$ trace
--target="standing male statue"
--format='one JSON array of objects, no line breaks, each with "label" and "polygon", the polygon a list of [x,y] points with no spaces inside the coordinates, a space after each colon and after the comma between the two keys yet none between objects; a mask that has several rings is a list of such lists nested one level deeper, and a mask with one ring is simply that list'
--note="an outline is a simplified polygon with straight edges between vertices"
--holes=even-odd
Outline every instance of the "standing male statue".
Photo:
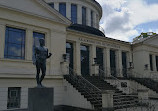
[{"label": "standing male statue", "polygon": [[[36,75],[37,86],[40,87],[42,87],[42,80],[44,79],[46,72],[46,59],[51,57],[52,54],[50,52],[48,56],[48,50],[45,46],[45,40],[43,39],[39,39],[40,46],[36,47],[35,46],[34,55],[33,64],[36,65],[37,74]],[[40,75],[40,69],[42,72],[41,78]]]}]

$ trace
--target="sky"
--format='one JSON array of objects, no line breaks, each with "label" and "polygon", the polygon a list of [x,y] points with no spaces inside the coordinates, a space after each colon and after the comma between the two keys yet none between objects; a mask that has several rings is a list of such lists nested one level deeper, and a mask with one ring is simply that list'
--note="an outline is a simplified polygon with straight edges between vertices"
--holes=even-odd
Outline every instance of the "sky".
[{"label": "sky", "polygon": [[103,9],[103,14],[102,18],[100,22],[100,26],[104,29],[105,35],[108,37],[125,41],[132,42],[133,38],[137,37],[138,36],[143,32],[156,32],[158,35],[158,0],[95,0],[98,1],[100,3]]}]

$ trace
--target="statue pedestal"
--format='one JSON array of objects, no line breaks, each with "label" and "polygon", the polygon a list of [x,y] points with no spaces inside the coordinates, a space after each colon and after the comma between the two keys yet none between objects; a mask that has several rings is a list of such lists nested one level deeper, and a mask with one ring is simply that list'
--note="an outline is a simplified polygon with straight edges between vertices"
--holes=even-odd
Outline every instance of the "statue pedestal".
[{"label": "statue pedestal", "polygon": [[46,87],[42,88],[38,88],[39,87],[35,88],[29,88],[28,93],[28,111],[54,111],[54,88],[44,88]]}]

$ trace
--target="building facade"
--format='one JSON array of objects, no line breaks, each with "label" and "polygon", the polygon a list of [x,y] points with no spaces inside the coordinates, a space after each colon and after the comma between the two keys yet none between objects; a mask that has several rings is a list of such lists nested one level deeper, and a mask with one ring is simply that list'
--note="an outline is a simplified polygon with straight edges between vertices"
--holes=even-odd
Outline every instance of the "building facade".
[{"label": "building facade", "polygon": [[[117,40],[106,37],[104,33],[99,30],[99,22],[102,16],[102,7],[94,0],[0,0],[0,110],[4,110],[18,108],[27,108],[28,88],[35,87],[36,85],[35,77],[36,73],[35,67],[32,63],[32,58],[34,51],[34,47],[39,45],[38,41],[40,37],[45,39],[45,43],[49,50],[53,55],[47,62],[47,67],[46,76],[43,84],[48,87],[54,87],[54,102],[55,106],[62,105],[72,106],[89,109],[94,109],[94,105],[83,96],[75,89],[70,84],[63,76],[66,75],[72,71],[78,76],[97,76],[101,75],[108,80],[111,76],[116,78],[120,78],[120,81],[127,82],[127,87],[131,87],[139,88],[136,83],[131,82],[128,77],[150,78],[156,81],[158,76],[158,40],[156,35],[143,39],[133,43]],[[149,96],[155,97],[156,96],[155,92],[151,89]]]}]

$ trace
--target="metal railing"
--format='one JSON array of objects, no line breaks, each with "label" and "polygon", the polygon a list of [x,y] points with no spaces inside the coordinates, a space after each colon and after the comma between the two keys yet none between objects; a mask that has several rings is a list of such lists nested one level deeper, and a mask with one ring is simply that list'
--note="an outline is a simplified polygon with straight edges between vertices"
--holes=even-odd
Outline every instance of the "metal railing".
[{"label": "metal railing", "polygon": [[[136,95],[132,94],[128,95],[121,95],[123,94],[119,95],[120,94],[116,95],[113,96],[114,100],[114,108],[123,108],[128,106],[129,105],[135,105],[136,107],[138,99],[138,95],[134,94]],[[118,79],[112,75],[110,75],[110,77],[112,81],[114,84],[111,85],[117,86],[118,84],[122,84],[127,85],[123,82],[122,82]],[[107,72],[106,72],[101,69],[99,69],[99,75],[101,78],[105,78],[105,76]],[[126,88],[130,88],[128,89],[133,90],[128,92],[133,92],[137,93],[137,90],[136,89],[129,86]],[[133,100],[131,101],[129,100],[125,101],[121,101],[125,98],[127,98],[127,97],[131,99]],[[116,73],[117,75],[117,70]],[[120,71],[119,69],[118,71]],[[111,72],[111,69],[110,70]],[[123,104],[120,104],[121,103]]]},{"label": "metal railing", "polygon": [[132,74],[128,77],[135,80],[136,80],[136,81],[141,83],[145,86],[157,92],[158,92],[158,88],[157,90],[158,85],[158,81],[157,81],[153,78],[150,77],[152,76],[147,76],[149,77],[142,75],[144,74],[141,74],[135,71],[132,71]]},{"label": "metal railing", "polygon": [[[112,75],[109,75],[110,79],[111,77],[112,82],[110,82],[110,83],[114,82],[113,83],[112,85],[116,86],[117,88],[117,86],[123,84],[121,85],[127,86],[127,87],[130,93],[131,92],[135,94],[137,94],[137,90],[135,88],[128,86],[127,85],[127,84],[121,81],[116,77]],[[104,70],[99,69],[99,72],[103,73],[100,75],[105,75],[107,73],[103,71]]]},{"label": "metal railing", "polygon": [[130,75],[129,73],[129,77],[142,78],[150,78],[156,81],[158,81],[158,75],[157,77],[158,73],[158,72],[149,72],[143,73],[139,73],[135,71],[131,70]]},{"label": "metal railing", "polygon": [[102,105],[102,102],[98,99],[100,98],[101,100],[102,95],[101,97],[102,91],[87,80],[83,77],[81,76],[77,76],[77,74],[78,73],[74,72],[74,70],[69,67],[69,74],[72,82],[73,82],[78,85],[80,86],[77,86],[85,91],[83,92],[87,92],[85,93],[89,96],[99,104]]}]

